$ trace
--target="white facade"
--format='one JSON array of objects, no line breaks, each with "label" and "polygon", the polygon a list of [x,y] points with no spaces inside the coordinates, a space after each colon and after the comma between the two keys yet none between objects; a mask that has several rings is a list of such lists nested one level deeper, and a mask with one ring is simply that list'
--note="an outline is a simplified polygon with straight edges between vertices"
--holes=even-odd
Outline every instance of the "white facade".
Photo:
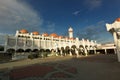
[{"label": "white facade", "polygon": [[71,28],[68,29],[69,35],[69,37],[58,36],[57,34],[53,33],[54,34],[50,34],[44,33],[45,34],[40,34],[37,32],[28,33],[27,30],[22,30],[18,31],[17,29],[15,36],[7,36],[7,37],[6,41],[7,40],[5,44],[5,51],[7,51],[9,49],[14,49],[15,51],[19,49],[23,49],[24,51],[30,49],[31,51],[35,49],[39,50],[42,49],[48,49],[52,50],[52,49],[56,50],[57,48],[61,49],[62,48],[66,49],[64,48],[69,47],[71,49],[72,46],[75,45],[77,49],[81,49],[80,48],[81,45],[87,56],[87,51],[91,49],[95,50],[96,45],[97,45],[96,41],[90,40],[92,41],[88,40],[84,40],[86,39],[79,40],[79,38],[73,38],[73,29]]}]

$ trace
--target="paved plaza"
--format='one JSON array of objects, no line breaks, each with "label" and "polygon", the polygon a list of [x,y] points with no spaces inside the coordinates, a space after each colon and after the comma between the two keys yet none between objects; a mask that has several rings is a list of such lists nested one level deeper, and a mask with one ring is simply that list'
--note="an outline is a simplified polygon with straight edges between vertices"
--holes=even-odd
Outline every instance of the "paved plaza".
[{"label": "paved plaza", "polygon": [[0,80],[120,80],[120,75],[119,77],[120,71],[120,63],[118,62],[117,61],[117,56],[112,54],[108,55],[98,54],[100,55],[90,55],[86,57],[82,56],[78,57],[73,56],[75,57],[66,56],[64,57],[59,56],[55,57],[40,58],[31,60],[29,59],[17,61],[15,61],[7,63],[1,63],[0,66]]}]

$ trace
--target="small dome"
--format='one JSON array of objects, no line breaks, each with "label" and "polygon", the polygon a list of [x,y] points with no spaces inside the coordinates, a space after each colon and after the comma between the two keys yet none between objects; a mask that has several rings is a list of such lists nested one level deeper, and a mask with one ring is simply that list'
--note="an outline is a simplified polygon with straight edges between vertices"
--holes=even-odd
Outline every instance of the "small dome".
[{"label": "small dome", "polygon": [[46,37],[47,36],[49,36],[48,33],[43,33],[42,35]]},{"label": "small dome", "polygon": [[60,39],[64,37],[62,36],[57,36],[54,38],[60,38]]},{"label": "small dome", "polygon": [[34,35],[39,35],[39,32],[35,32],[37,31],[31,33]]},{"label": "small dome", "polygon": [[51,34],[50,35],[50,36],[57,37],[58,37],[58,35],[54,33],[53,33]]},{"label": "small dome", "polygon": [[24,29],[20,30],[19,32],[23,34],[28,33],[28,31]]},{"label": "small dome", "polygon": [[114,21],[120,22],[120,18],[118,18]]},{"label": "small dome", "polygon": [[59,36],[59,38],[63,38],[63,36]]},{"label": "small dome", "polygon": [[73,30],[71,27],[67,30],[70,32],[74,31]]}]

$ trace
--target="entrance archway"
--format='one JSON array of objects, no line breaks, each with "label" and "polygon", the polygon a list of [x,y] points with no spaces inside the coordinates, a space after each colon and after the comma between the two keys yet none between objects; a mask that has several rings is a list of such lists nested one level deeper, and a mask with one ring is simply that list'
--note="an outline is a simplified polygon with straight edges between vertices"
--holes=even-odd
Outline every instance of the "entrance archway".
[{"label": "entrance archway", "polygon": [[71,51],[72,55],[76,55],[75,52],[76,45],[72,45],[71,47]]},{"label": "entrance archway", "polygon": [[70,47],[68,46],[66,46],[65,49],[66,54],[69,54],[70,52]]},{"label": "entrance archway", "polygon": [[15,53],[15,49],[11,48],[6,51],[9,53]]}]

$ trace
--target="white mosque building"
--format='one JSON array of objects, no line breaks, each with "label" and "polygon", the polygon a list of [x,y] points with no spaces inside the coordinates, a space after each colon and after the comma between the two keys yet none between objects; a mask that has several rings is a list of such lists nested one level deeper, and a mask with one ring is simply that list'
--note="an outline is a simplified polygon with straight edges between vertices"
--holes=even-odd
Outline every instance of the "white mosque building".
[{"label": "white mosque building", "polygon": [[57,51],[57,49],[61,50],[63,48],[64,50],[67,46],[70,49],[72,49],[73,46],[75,46],[76,50],[80,49],[84,51],[85,55],[87,56],[89,50],[93,50],[95,54],[96,52],[96,48],[97,44],[96,41],[91,40],[91,41],[87,39],[86,41],[86,39],[78,40],[80,39],[76,37],[75,39],[73,36],[73,30],[71,26],[68,30],[69,35],[68,35],[69,37],[62,36],[58,35],[55,33],[49,34],[47,33],[39,34],[39,32],[31,32],[31,33],[24,29],[20,30],[17,30],[15,36],[7,36],[6,42],[5,45],[5,50],[6,52],[12,50],[16,51],[15,52],[20,50],[25,51],[33,51],[35,50],[40,51],[42,49],[46,49],[53,50]]}]

